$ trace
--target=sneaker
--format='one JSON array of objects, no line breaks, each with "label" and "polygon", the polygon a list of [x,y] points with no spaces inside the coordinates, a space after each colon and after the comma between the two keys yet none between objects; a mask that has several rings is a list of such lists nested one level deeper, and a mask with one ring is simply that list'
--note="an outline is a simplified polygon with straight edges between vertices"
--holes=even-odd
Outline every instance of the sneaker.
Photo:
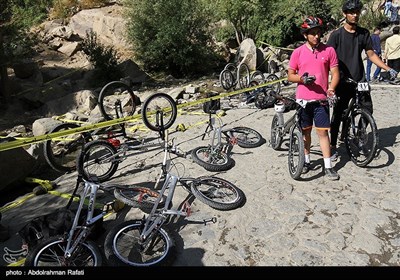
[{"label": "sneaker", "polygon": [[326,175],[328,179],[333,180],[338,180],[340,177],[338,173],[332,168],[325,168],[325,177]]},{"label": "sneaker", "polygon": [[338,158],[339,155],[338,154],[337,150],[334,148],[332,148],[331,151],[331,157],[330,157],[332,162],[335,162]]},{"label": "sneaker", "polygon": [[304,163],[303,169],[302,170],[302,174],[305,174],[309,172],[310,168],[310,163]]}]

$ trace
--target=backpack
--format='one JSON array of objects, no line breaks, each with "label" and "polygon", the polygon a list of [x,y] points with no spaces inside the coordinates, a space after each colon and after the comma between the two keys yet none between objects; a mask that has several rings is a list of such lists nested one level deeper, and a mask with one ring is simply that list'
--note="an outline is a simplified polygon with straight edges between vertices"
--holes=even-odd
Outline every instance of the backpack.
[{"label": "backpack", "polygon": [[[38,244],[42,239],[44,240],[48,238],[53,236],[62,235],[66,233],[71,229],[75,216],[75,212],[69,209],[65,208],[61,208],[49,214],[37,217],[32,220],[25,225],[22,229],[18,231],[18,235],[22,238],[23,247],[32,248]],[[102,232],[103,226],[103,219],[99,219],[94,225],[90,235],[91,237],[96,238],[98,233]],[[95,208],[94,215],[99,214],[101,210]],[[85,218],[84,216],[80,217],[80,221]]]},{"label": "backpack", "polygon": [[[217,112],[220,108],[220,99],[215,99],[217,100],[211,100],[204,103],[203,104],[203,111],[206,113],[211,113],[213,114]],[[207,97],[210,97],[218,95],[218,93],[209,93],[208,92]]]}]

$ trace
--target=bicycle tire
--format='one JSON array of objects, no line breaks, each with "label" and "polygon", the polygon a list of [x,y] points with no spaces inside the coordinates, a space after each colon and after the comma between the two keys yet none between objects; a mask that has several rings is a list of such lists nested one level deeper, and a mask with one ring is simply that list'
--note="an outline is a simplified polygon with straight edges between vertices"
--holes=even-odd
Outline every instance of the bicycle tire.
[{"label": "bicycle tire", "polygon": [[[252,72],[250,76],[250,85],[256,86],[255,85],[263,84],[265,82],[264,78],[264,74],[259,70],[255,70],[257,71]],[[253,85],[252,82],[255,82]]]},{"label": "bicycle tire", "polygon": [[[128,85],[121,81],[112,81],[105,85],[101,90],[98,99],[99,108],[103,117],[107,120],[111,120],[115,119],[129,116],[133,115],[136,109],[137,103],[137,99],[132,89]],[[117,106],[118,108],[118,114],[117,111]]]},{"label": "bicycle tire", "polygon": [[[92,139],[91,134],[87,132],[82,133],[76,133],[51,139],[45,142],[43,148],[44,156],[46,161],[50,167],[57,171],[62,172],[71,172],[76,170],[76,158],[80,153],[84,144]],[[49,131],[49,134],[79,127],[79,125],[72,123],[61,123]]]},{"label": "bicycle tire", "polygon": [[[135,207],[140,209],[144,212],[148,212],[151,211],[156,201],[160,197],[160,193],[149,188],[132,185],[124,187],[118,186],[114,189],[114,195],[117,199],[130,206]],[[165,206],[166,196],[163,195],[159,203],[157,208],[162,208]]]},{"label": "bicycle tire", "polygon": [[271,147],[275,150],[279,150],[281,146],[283,139],[283,138],[280,133],[279,122],[278,114],[277,116],[276,113],[273,117],[271,125],[271,134],[270,143]]},{"label": "bicycle tire", "polygon": [[262,135],[257,131],[251,128],[242,126],[243,127],[235,127],[231,129],[230,128],[230,133],[236,138],[238,146],[242,147],[243,148],[255,148],[260,146],[264,143]]},{"label": "bicycle tire", "polygon": [[[270,84],[266,86],[267,88],[272,90],[276,93],[279,94],[281,91],[281,86],[280,82],[277,82]],[[279,80],[278,76],[274,74],[270,74],[265,77],[265,83],[277,81]]]},{"label": "bicycle tire", "polygon": [[304,147],[304,142],[302,133],[297,129],[294,129],[291,134],[289,140],[288,166],[289,172],[292,178],[296,180],[300,178],[304,164],[305,160]]},{"label": "bicycle tire", "polygon": [[225,69],[231,71],[232,74],[236,73],[237,69],[236,65],[233,63],[227,63],[224,68],[225,71]]},{"label": "bicycle tire", "polygon": [[[153,230],[152,234],[155,240],[152,241],[149,246],[143,246],[140,242],[140,237],[143,227],[143,220],[131,220],[119,224],[114,227],[107,233],[104,244],[104,248],[105,256],[109,265],[116,266],[167,266],[172,264],[176,256],[176,243],[171,233],[164,227],[158,227]],[[144,247],[153,254],[152,255],[146,254],[141,250]],[[151,246],[158,246],[156,247],[148,248]]]},{"label": "bicycle tire", "polygon": [[150,130],[157,131],[161,130],[157,121],[157,119],[155,123],[152,121],[156,119],[155,111],[162,109],[163,113],[162,118],[163,116],[163,123],[164,129],[170,128],[174,123],[176,119],[177,115],[177,107],[176,103],[172,97],[167,94],[163,93],[155,93],[146,99],[142,106],[141,112],[142,116],[143,122]]},{"label": "bicycle tire", "polygon": [[196,148],[191,151],[191,156],[193,161],[204,168],[205,170],[215,172],[226,171],[233,167],[234,162],[227,154],[220,151],[216,153],[210,153],[211,148],[208,146],[201,146]]},{"label": "bicycle tire", "polygon": [[242,62],[243,63],[240,63],[237,69],[237,80],[240,89],[243,89],[248,87],[250,83],[250,71],[248,66],[246,63]]},{"label": "bicycle tire", "polygon": [[376,123],[372,115],[366,110],[361,108],[351,112],[350,116],[346,121],[344,129],[345,132],[344,137],[344,141],[347,152],[350,158],[353,163],[360,167],[365,167],[372,161],[375,156],[377,152],[378,147],[379,139],[378,131]]},{"label": "bicycle tire", "polygon": [[219,177],[212,177],[200,177],[193,181],[191,185],[191,191],[198,200],[215,209],[224,211],[228,210],[232,210],[241,207],[244,203],[246,199],[243,191],[232,183]]},{"label": "bicycle tire", "polygon": [[100,182],[104,182],[113,176],[117,170],[119,165],[119,161],[115,154],[117,154],[117,149],[111,144],[105,140],[96,140],[86,144],[83,149],[77,160],[77,169],[78,173],[82,175],[84,179],[88,180],[92,176],[96,176]]},{"label": "bicycle tire", "polygon": [[79,243],[74,251],[68,261],[64,257],[65,250],[68,240],[60,236],[54,236],[39,243],[31,250],[29,250],[25,260],[25,266],[29,266],[33,267],[40,266],[67,266],[65,267],[77,266],[81,267],[86,266],[102,266],[103,259],[100,250],[95,242],[87,240]]},{"label": "bicycle tire", "polygon": [[227,69],[223,69],[225,70],[222,70],[219,76],[219,81],[223,89],[227,90],[231,89],[234,85],[234,77],[232,73],[232,72]]}]

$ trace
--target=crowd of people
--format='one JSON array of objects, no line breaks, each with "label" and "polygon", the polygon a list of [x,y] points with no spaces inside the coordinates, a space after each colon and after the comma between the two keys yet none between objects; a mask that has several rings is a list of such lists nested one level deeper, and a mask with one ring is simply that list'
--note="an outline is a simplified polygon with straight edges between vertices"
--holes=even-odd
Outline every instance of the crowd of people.
[{"label": "crowd of people", "polygon": [[[356,94],[356,89],[345,81],[347,77],[358,82],[369,81],[370,69],[365,74],[362,52],[366,53],[369,63],[373,63],[380,69],[375,71],[373,78],[377,78],[382,68],[393,78],[397,77],[399,71],[398,64],[400,57],[400,39],[398,26],[393,28],[394,35],[386,41],[384,58],[387,59],[387,64],[382,60],[379,35],[380,29],[375,29],[373,36],[368,29],[362,27],[358,24],[363,5],[360,0],[346,0],[342,7],[343,15],[345,19],[344,25],[332,32],[326,44],[322,43],[321,39],[324,26],[321,19],[313,16],[307,17],[301,26],[301,31],[306,41],[304,44],[294,50],[289,61],[288,72],[288,81],[297,83],[296,94],[297,101],[304,105],[300,114],[300,123],[302,128],[305,145],[305,165],[302,173],[308,172],[310,163],[311,130],[314,124],[319,139],[321,151],[323,156],[325,175],[328,179],[337,180],[341,177],[332,166],[332,162],[338,158],[337,146],[339,129],[343,112],[347,107],[350,101]],[[372,113],[372,100],[370,94],[365,94],[362,101],[362,105]],[[327,99],[337,100],[334,105],[331,119]],[[329,82],[329,72],[332,76]]]}]

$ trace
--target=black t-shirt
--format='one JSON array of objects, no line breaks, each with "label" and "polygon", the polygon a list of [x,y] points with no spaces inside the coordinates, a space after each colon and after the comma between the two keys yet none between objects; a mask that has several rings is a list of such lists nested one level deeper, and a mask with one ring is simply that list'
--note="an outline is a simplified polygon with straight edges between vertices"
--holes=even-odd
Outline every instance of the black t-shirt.
[{"label": "black t-shirt", "polygon": [[335,48],[339,61],[339,69],[341,73],[341,77],[349,77],[357,81],[361,81],[365,80],[365,75],[364,66],[361,55],[362,51],[373,50],[372,42],[371,38],[370,33],[367,29],[357,26],[356,31],[357,32],[351,33],[347,31],[342,27],[332,32],[328,40],[327,44]]}]

